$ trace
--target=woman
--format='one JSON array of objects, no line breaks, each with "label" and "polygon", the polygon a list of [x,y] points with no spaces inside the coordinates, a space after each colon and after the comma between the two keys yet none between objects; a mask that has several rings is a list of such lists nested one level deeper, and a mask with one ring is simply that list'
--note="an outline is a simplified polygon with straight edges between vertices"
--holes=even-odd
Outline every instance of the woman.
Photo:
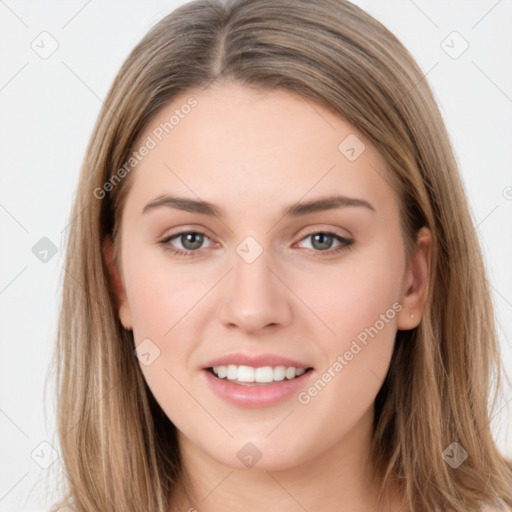
[{"label": "woman", "polygon": [[425,78],[408,52],[384,26],[353,4],[342,0],[311,1],[257,0],[223,2],[200,0],[183,5],[152,28],[127,58],[110,89],[90,142],[73,208],[57,348],[59,433],[68,491],[59,506],[78,511],[276,510],[433,511],[505,510],[512,505],[512,463],[501,456],[491,435],[488,399],[492,375],[501,376],[496,334],[480,250],[446,129]]}]

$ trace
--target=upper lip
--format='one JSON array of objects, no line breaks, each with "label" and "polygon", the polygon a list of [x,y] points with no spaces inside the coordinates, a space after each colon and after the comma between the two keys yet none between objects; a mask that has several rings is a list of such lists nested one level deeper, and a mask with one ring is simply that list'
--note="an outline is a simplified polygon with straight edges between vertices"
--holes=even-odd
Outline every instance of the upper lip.
[{"label": "upper lip", "polygon": [[207,369],[216,366],[225,366],[230,364],[250,366],[255,368],[269,366],[273,367],[277,366],[294,367],[298,369],[307,369],[312,367],[310,365],[297,361],[287,357],[280,356],[276,354],[263,353],[259,354],[241,353],[236,353],[226,354],[220,357],[210,360],[204,364],[203,369]]}]

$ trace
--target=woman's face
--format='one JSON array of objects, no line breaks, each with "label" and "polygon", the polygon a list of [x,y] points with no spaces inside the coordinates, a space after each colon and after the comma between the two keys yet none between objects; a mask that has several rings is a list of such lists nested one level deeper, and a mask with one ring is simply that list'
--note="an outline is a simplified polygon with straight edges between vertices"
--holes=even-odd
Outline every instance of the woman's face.
[{"label": "woman's face", "polygon": [[121,321],[132,330],[141,368],[153,395],[179,431],[180,441],[228,466],[275,470],[293,467],[336,448],[350,450],[357,439],[367,439],[373,415],[373,402],[388,370],[397,329],[412,329],[419,321],[422,305],[417,284],[425,277],[425,258],[407,267],[400,224],[399,205],[382,156],[351,125],[320,106],[285,91],[255,92],[240,85],[224,83],[197,94],[183,94],[162,110],[140,138],[140,160],[135,167],[123,213],[121,233]]}]

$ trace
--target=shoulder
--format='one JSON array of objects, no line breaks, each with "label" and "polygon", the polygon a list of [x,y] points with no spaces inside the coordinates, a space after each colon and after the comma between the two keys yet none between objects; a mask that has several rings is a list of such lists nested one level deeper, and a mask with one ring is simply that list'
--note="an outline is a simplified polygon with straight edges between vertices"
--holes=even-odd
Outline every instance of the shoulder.
[{"label": "shoulder", "polygon": [[38,509],[23,510],[20,512],[73,512],[72,508],[67,507],[55,508],[55,506],[52,506],[54,507],[42,509],[44,508]]},{"label": "shoulder", "polygon": [[507,505],[503,500],[499,499],[499,503],[496,505],[487,505],[482,508],[482,512],[512,512],[512,508]]},{"label": "shoulder", "polygon": [[55,508],[55,504],[53,507],[49,508],[33,508],[29,510],[22,510],[19,512],[73,512],[73,511],[70,507],[65,507]]},{"label": "shoulder", "polygon": [[[483,505],[481,509],[480,508],[480,512],[512,512],[512,508],[507,505],[503,500],[499,499],[497,504],[495,505]],[[446,512],[456,512],[452,509],[450,509]]]}]

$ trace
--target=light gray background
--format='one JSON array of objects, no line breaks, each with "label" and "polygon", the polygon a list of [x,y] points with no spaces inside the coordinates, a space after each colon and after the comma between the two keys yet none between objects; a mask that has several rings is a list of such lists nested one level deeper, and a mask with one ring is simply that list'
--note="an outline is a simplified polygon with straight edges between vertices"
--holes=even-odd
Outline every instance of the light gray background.
[{"label": "light gray background", "polygon": [[[0,358],[0,511],[43,509],[51,503],[55,475],[59,470],[59,459],[46,470],[37,465],[52,461],[52,444],[57,449],[50,384],[45,401],[44,383],[55,334],[64,246],[71,202],[88,139],[112,79],[128,53],[151,26],[183,1],[38,1],[0,0],[0,139],[1,143],[0,224],[1,233],[0,298],[1,353]],[[512,67],[512,2],[508,0],[397,0],[393,1],[359,0],[354,2],[384,23],[406,45],[425,72],[443,112],[467,190],[477,231],[487,260],[506,366],[512,369]],[[507,388],[492,424],[499,447],[512,457],[512,391]],[[44,264],[31,251],[40,238],[47,237],[59,248],[57,254]],[[51,48],[51,37],[58,42],[57,50],[44,60],[30,47],[39,45],[40,52]],[[463,48],[463,40],[451,33],[456,30],[470,45],[458,58],[451,58]],[[39,35],[45,30],[52,36]]]}]

